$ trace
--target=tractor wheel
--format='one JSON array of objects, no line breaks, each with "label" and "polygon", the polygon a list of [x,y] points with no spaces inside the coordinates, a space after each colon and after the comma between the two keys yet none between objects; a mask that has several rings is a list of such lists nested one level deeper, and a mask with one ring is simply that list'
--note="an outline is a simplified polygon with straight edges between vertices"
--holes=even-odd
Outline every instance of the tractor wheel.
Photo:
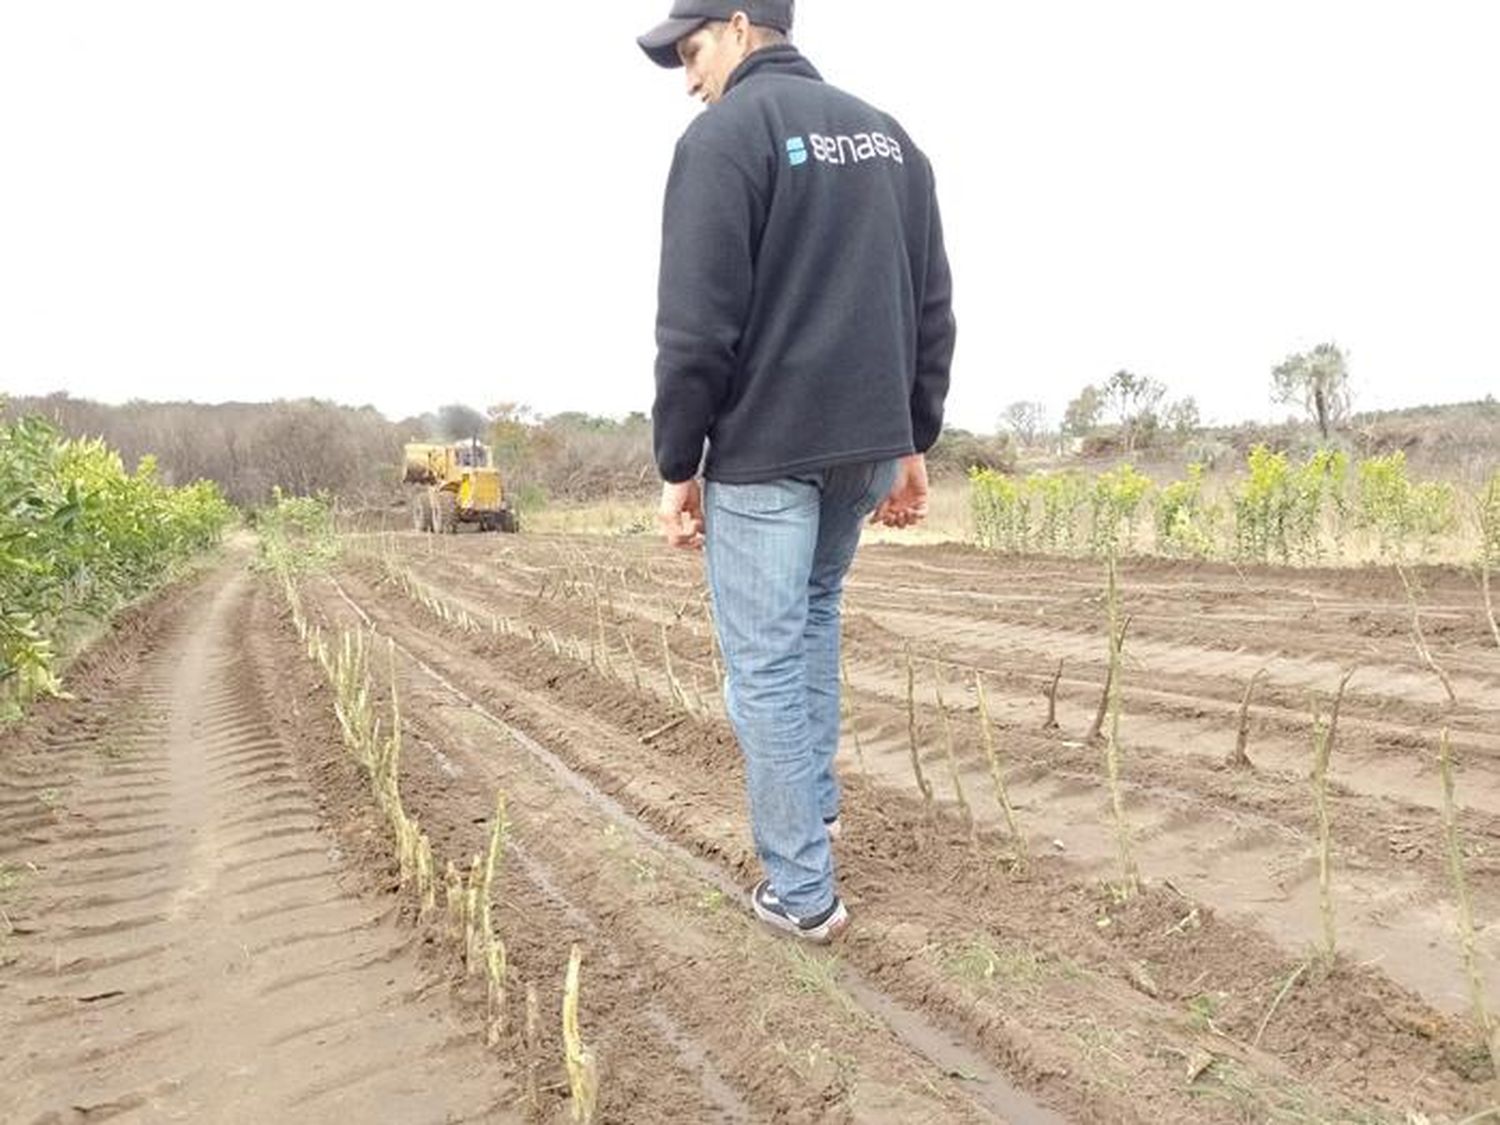
[{"label": "tractor wheel", "polygon": [[424,489],[413,496],[411,505],[413,525],[414,530],[418,532],[428,532],[432,530],[432,512],[430,499],[428,494]]},{"label": "tractor wheel", "polygon": [[501,511],[498,516],[498,528],[503,533],[517,533],[520,529],[519,514],[512,509],[506,508]]},{"label": "tractor wheel", "polygon": [[458,524],[457,498],[452,492],[442,491],[433,496],[433,516],[434,530],[439,533],[446,534],[456,533]]}]

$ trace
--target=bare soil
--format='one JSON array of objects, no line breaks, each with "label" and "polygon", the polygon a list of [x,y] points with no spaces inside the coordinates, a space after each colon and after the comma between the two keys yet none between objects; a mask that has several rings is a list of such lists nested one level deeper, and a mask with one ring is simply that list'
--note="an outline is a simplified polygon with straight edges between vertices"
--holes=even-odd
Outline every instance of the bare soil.
[{"label": "bare soil", "polygon": [[500,1120],[514,1096],[419,955],[419,946],[319,811],[328,798],[309,781],[307,762],[339,753],[325,722],[289,723],[287,686],[278,676],[286,639],[262,589],[240,560],[138,612],[74,672],[74,702],[51,701],[0,744],[0,861],[6,874],[0,944],[0,1116],[6,1122],[149,1121]]},{"label": "bare soil", "polygon": [[[483,1048],[481,996],[403,895],[363,778],[341,746],[323,673],[302,652],[274,589],[234,561],[126,621],[74,673],[75,702],[53,701],[0,740],[0,1027],[0,1120],[197,1119],[565,1120],[570,1110],[557,1013],[569,945],[584,947],[583,1034],[600,1059],[602,1121],[1386,1121],[1471,1119],[1497,1102],[1493,1070],[1472,1023],[1440,830],[1436,738],[1445,725],[1460,761],[1461,830],[1492,1003],[1500,1003],[1500,864],[1500,663],[1471,578],[1454,570],[1421,571],[1420,621],[1458,704],[1413,651],[1408,604],[1395,573],[1131,563],[1122,574],[1128,632],[1122,727],[1126,808],[1144,890],[1124,897],[1099,748],[1084,737],[1098,707],[1105,657],[1102,570],[1088,561],[997,558],[960,548],[866,547],[850,577],[845,619],[851,710],[843,756],[845,837],[835,853],[855,924],[831,952],[789,946],[752,922],[742,894],[755,872],[737,748],[723,714],[700,560],[639,539],[405,535],[356,539],[335,572],[302,580],[303,606],[324,631],[375,629],[380,706],[399,698],[405,731],[401,797],[445,864],[482,851],[501,789],[512,825],[494,902],[514,1014],[497,1049]],[[1321,958],[1309,705],[1356,665],[1339,721],[1332,802],[1337,959]],[[974,684],[982,676],[1021,842],[1008,835],[984,755]],[[1227,766],[1246,682],[1265,668],[1249,712],[1249,768]],[[540,997],[540,1036],[525,1037],[520,1012],[528,985]],[[913,778],[911,731],[936,800],[925,806]],[[1058,661],[1057,729],[1043,728]],[[908,704],[906,648],[914,652],[915,694]]]}]

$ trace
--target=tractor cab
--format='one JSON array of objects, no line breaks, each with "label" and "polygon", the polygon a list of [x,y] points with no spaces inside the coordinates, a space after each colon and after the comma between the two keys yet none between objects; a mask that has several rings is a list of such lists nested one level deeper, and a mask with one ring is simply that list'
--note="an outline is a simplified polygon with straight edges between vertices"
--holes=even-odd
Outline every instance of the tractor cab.
[{"label": "tractor cab", "polygon": [[490,459],[488,447],[472,439],[469,443],[455,446],[455,451],[457,463],[461,468],[485,468],[490,467]]}]

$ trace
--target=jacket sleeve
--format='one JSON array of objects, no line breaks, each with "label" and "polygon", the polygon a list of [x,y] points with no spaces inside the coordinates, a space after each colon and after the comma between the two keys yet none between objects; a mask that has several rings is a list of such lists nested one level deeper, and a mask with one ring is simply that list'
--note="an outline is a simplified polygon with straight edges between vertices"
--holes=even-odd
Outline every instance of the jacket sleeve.
[{"label": "jacket sleeve", "polygon": [[942,225],[934,187],[929,204],[929,225],[927,241],[926,270],[919,315],[915,378],[911,399],[914,450],[924,453],[930,449],[940,435],[956,337],[956,325],[951,306],[952,290],[951,277],[943,240]]},{"label": "jacket sleeve", "polygon": [[677,147],[666,190],[658,301],[653,440],[655,458],[662,478],[673,483],[691,479],[699,469],[706,437],[731,388],[740,340],[752,299],[754,254],[765,219],[761,195],[746,173],[729,158],[685,136]]}]

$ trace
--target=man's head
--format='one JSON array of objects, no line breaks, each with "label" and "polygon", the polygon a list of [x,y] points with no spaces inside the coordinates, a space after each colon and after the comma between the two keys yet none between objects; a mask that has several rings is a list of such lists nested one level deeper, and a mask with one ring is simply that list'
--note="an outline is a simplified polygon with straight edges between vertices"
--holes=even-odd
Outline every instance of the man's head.
[{"label": "man's head", "polygon": [[638,39],[639,44],[651,60],[666,68],[683,66],[689,95],[711,104],[721,97],[730,74],[751,52],[770,44],[784,41],[792,26],[794,0],[676,0],[668,19]]}]

